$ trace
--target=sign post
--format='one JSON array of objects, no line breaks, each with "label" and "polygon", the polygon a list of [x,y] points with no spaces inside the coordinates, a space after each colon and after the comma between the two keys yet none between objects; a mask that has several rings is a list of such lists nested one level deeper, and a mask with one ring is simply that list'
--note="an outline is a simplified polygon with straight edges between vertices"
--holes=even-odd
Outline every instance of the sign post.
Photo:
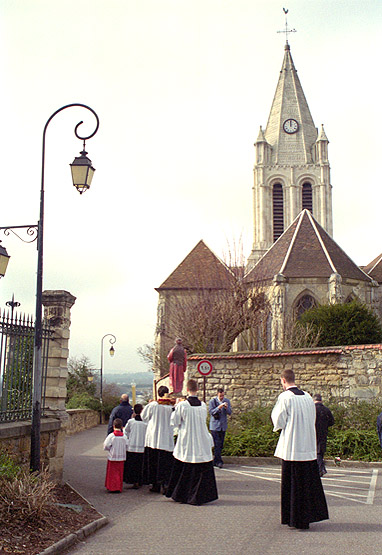
[{"label": "sign post", "polygon": [[197,369],[199,373],[203,376],[203,401],[206,402],[206,376],[207,376],[212,373],[213,367],[213,366],[211,362],[207,360],[201,360],[197,365]]}]

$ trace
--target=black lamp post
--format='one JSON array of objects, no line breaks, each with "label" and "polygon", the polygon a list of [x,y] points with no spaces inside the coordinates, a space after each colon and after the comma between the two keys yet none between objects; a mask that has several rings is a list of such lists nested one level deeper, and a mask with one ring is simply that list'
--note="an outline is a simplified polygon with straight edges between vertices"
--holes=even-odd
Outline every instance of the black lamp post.
[{"label": "black lamp post", "polygon": [[100,417],[100,424],[104,423],[103,422],[103,342],[106,337],[110,337],[109,342],[111,345],[109,352],[110,356],[113,357],[115,353],[114,344],[116,341],[116,337],[112,334],[109,333],[104,335],[101,340],[101,353],[100,376],[100,402],[101,406]]},{"label": "black lamp post", "polygon": [[[41,387],[42,381],[42,300],[43,278],[43,249],[44,207],[45,150],[46,132],[50,122],[59,112],[72,107],[82,107],[92,112],[96,119],[96,129],[89,135],[84,137],[78,134],[78,129],[84,121],[80,121],[75,127],[74,132],[77,138],[83,141],[83,150],[80,157],[76,157],[71,165],[73,184],[81,194],[89,188],[95,171],[90,160],[86,155],[85,146],[85,141],[95,135],[99,127],[99,118],[95,111],[86,105],[78,103],[72,103],[64,106],[55,111],[48,119],[43,130],[41,183],[40,196],[40,211],[38,224],[30,226],[16,226],[0,227],[8,235],[10,230],[17,235],[13,230],[21,228],[28,228],[27,234],[31,235],[31,229],[37,229],[37,248],[38,252],[37,269],[34,349],[33,366],[33,389],[32,412],[31,441],[31,454],[30,463],[32,471],[40,471],[40,435],[41,413],[42,391]],[[0,252],[4,257],[8,256],[4,248],[5,253]]]}]

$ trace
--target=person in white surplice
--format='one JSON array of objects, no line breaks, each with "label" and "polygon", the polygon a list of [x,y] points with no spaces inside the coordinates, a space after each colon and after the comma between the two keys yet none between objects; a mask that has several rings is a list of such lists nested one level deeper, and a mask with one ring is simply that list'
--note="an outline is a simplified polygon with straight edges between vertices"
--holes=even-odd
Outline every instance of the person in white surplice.
[{"label": "person in white surplice", "polygon": [[316,412],[313,400],[309,394],[296,386],[294,372],[290,370],[284,370],[281,375],[281,384],[284,391],[279,396],[276,404],[273,409],[271,416],[275,431],[281,430],[280,437],[274,455],[282,459],[281,506],[281,523],[300,529],[309,529],[309,523],[329,519],[326,501],[319,473],[316,454],[316,439],[315,422]]}]

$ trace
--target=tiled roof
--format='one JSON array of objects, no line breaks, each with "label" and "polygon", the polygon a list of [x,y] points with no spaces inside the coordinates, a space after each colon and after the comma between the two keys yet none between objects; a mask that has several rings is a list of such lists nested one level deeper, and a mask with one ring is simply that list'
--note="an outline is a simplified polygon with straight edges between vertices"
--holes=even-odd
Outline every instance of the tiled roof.
[{"label": "tiled roof", "polygon": [[360,350],[372,350],[374,349],[382,351],[382,344],[373,344],[371,345],[357,345],[351,346],[329,347],[306,349],[287,351],[267,351],[245,352],[216,353],[194,354],[188,356],[188,360],[201,360],[205,359],[209,360],[220,359],[244,359],[265,358],[269,358],[291,356],[311,355],[320,354],[342,354],[347,351]]},{"label": "tiled roof", "polygon": [[362,270],[369,275],[376,281],[379,283],[382,283],[382,254],[381,254],[377,257],[366,266]]},{"label": "tiled roof", "polygon": [[342,278],[350,278],[365,281],[371,280],[347,255],[318,223],[308,210],[303,210],[296,219],[271,247],[248,274],[245,279],[248,282],[271,279],[277,274],[282,274],[287,278],[328,278],[334,273],[340,274]]},{"label": "tiled roof", "polygon": [[195,289],[200,288],[215,289],[219,289],[227,287],[234,281],[234,276],[232,272],[209,248],[205,243],[201,240],[179,265],[162,284],[157,290],[170,289]]}]

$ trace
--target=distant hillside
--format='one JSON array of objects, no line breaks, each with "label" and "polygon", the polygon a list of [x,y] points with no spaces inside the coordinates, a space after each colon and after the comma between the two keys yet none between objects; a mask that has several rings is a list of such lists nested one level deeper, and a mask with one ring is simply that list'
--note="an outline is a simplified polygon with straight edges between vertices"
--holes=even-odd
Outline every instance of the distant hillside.
[{"label": "distant hillside", "polygon": [[110,373],[104,374],[104,378],[105,382],[126,385],[130,386],[134,382],[138,388],[144,388],[151,387],[153,383],[154,376],[152,372],[143,372],[129,373],[126,372],[122,373]]}]

